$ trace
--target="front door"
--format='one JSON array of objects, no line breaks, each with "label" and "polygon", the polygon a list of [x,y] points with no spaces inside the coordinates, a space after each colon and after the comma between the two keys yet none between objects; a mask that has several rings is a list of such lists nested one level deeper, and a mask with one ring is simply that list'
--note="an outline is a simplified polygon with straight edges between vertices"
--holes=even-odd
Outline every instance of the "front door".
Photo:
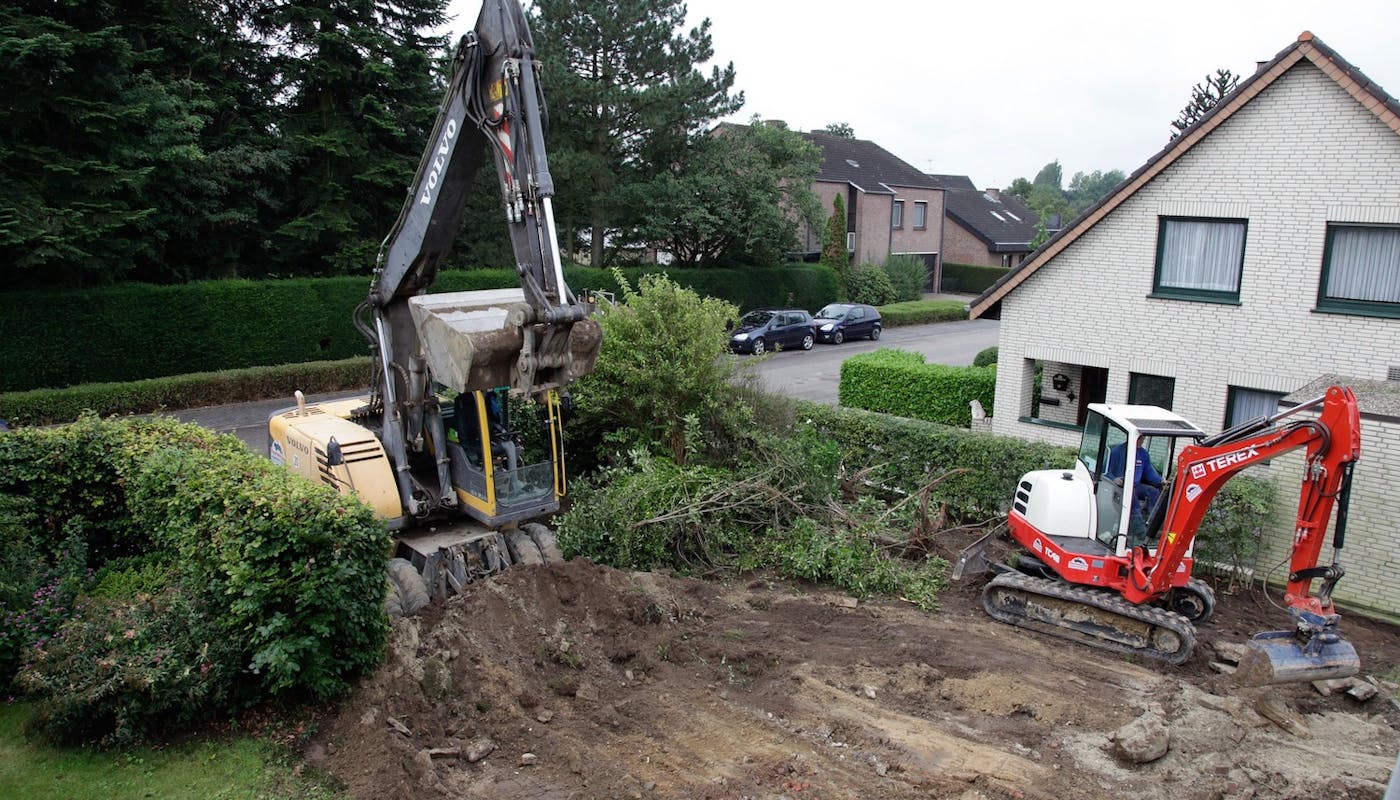
[{"label": "front door", "polygon": [[1081,376],[1081,390],[1079,394],[1076,424],[1081,426],[1085,423],[1089,403],[1105,403],[1108,372],[1106,368],[1083,366]]}]

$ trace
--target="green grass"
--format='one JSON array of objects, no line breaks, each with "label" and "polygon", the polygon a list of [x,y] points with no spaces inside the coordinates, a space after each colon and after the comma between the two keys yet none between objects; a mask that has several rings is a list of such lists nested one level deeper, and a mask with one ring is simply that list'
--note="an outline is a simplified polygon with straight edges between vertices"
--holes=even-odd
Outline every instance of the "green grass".
[{"label": "green grass", "polygon": [[25,705],[0,705],[0,797],[33,800],[124,800],[128,798],[157,798],[164,800],[294,800],[342,797],[325,783],[294,774],[288,759],[278,754],[278,747],[247,737],[200,741],[158,749],[142,748],[111,751],[54,748],[26,738],[22,729],[33,711]]}]

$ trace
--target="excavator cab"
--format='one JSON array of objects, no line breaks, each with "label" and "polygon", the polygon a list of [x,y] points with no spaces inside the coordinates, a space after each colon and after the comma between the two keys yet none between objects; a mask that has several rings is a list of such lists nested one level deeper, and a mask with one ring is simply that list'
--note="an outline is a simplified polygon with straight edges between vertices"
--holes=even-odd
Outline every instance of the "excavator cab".
[{"label": "excavator cab", "polygon": [[1079,461],[1089,475],[1094,495],[1094,537],[1117,556],[1123,556],[1131,548],[1151,545],[1155,528],[1151,523],[1158,507],[1180,439],[1195,440],[1201,433],[1188,423],[1161,409],[1145,406],[1118,406],[1089,411],[1080,445]]},{"label": "excavator cab", "polygon": [[[486,525],[497,527],[539,517],[559,509],[559,499],[565,492],[561,430],[561,405],[557,393],[549,392],[539,404],[512,399],[506,386],[494,390],[456,393],[449,402],[444,395],[443,413],[453,489],[464,512]],[[537,419],[530,419],[533,405]]]}]

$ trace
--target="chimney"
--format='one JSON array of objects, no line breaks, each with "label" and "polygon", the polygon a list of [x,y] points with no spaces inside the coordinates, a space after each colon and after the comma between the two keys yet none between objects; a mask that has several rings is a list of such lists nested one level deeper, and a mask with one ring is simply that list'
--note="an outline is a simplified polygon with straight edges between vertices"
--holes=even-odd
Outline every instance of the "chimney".
[{"label": "chimney", "polygon": [[986,188],[983,192],[997,202],[1002,202],[1001,190],[997,188]]},{"label": "chimney", "polygon": [[770,127],[786,130],[788,127],[787,123],[783,120],[774,119],[764,120],[764,124]]}]

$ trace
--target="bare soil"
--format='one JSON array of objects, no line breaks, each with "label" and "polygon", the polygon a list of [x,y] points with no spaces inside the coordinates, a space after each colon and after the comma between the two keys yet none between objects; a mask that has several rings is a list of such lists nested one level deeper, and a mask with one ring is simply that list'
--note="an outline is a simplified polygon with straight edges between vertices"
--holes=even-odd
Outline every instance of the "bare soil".
[{"label": "bare soil", "polygon": [[[821,798],[955,798],[962,800],[1085,798],[1381,798],[1400,747],[1400,717],[1391,683],[1365,703],[1337,694],[1325,697],[1308,684],[1244,689],[1210,667],[1215,641],[1241,642],[1253,632],[1287,625],[1257,592],[1222,596],[1215,620],[1201,628],[1197,652],[1183,668],[1138,662],[993,622],[981,612],[978,579],[949,588],[937,613],[926,613],[898,600],[856,601],[839,593],[760,578],[714,582],[616,570],[576,560],[556,567],[518,567],[396,627],[387,663],[325,720],[305,756],[310,763],[333,774],[358,798],[486,798],[548,800],[578,798]],[[1396,676],[1400,658],[1396,627],[1348,614],[1342,625],[1363,660],[1363,674]],[[1139,766],[1116,757],[1111,739],[1117,729],[1151,710],[1165,717],[1172,742],[1164,758]],[[1300,714],[1306,730],[1291,734],[1253,709],[1268,694]]]}]

